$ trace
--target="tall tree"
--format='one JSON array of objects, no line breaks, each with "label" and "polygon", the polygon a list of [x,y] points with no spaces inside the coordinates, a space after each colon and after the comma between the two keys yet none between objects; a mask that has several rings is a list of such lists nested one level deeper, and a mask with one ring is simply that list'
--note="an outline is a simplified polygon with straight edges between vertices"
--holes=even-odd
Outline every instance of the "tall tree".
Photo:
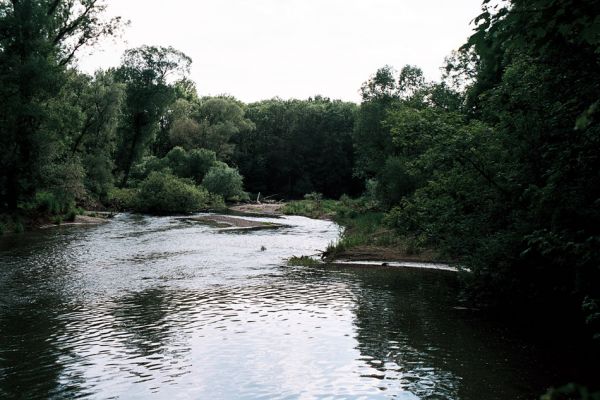
[{"label": "tall tree", "polygon": [[220,96],[218,97],[206,97],[190,103],[184,100],[180,101],[178,109],[180,116],[173,123],[170,134],[172,144],[181,146],[187,149],[198,148],[204,148],[214,151],[221,160],[229,161],[235,150],[231,138],[237,135],[244,135],[254,129],[254,123],[245,117],[245,105],[232,97]]},{"label": "tall tree", "polygon": [[141,157],[148,148],[159,127],[159,123],[167,108],[176,98],[174,82],[188,75],[192,60],[183,53],[171,47],[142,46],[134,49],[128,50],[123,57],[121,66],[117,69],[116,74],[117,79],[126,85],[126,97],[123,123],[120,130],[120,139],[117,162],[122,175],[121,186],[126,186],[132,166]]},{"label": "tall tree", "polygon": [[0,169],[3,173],[0,179],[0,207],[15,211],[20,201],[32,195],[41,178],[41,171],[55,138],[41,129],[48,112],[46,104],[61,88],[65,81],[65,69],[73,61],[79,49],[93,44],[103,37],[113,35],[120,24],[120,18],[107,19],[103,17],[106,6],[102,0],[21,0],[19,1],[0,1],[0,148]]}]

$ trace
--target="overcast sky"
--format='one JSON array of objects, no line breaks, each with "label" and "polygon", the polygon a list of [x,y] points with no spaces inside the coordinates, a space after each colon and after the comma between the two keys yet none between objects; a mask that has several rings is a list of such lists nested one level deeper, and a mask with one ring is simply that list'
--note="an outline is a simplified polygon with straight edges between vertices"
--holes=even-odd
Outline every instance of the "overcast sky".
[{"label": "overcast sky", "polygon": [[472,30],[470,23],[480,10],[482,0],[167,0],[108,0],[110,14],[119,15],[132,22],[123,35],[124,43],[107,41],[91,55],[80,57],[80,66],[87,72],[118,65],[123,50],[145,44],[175,47],[193,58],[191,78],[196,82],[201,95],[230,94],[246,102],[276,97],[287,98],[305,98],[318,94],[332,98],[359,101],[358,91],[362,83],[381,66],[388,64],[398,69],[407,64],[420,65],[429,79],[437,79],[445,56],[462,45]]}]

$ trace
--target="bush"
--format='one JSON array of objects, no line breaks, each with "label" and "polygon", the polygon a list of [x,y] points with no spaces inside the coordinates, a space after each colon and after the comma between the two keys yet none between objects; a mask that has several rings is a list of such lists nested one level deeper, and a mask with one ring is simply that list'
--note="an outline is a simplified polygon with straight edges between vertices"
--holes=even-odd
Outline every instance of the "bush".
[{"label": "bush", "polygon": [[221,162],[217,162],[215,166],[212,167],[203,179],[202,184],[208,191],[222,196],[226,200],[238,201],[248,199],[248,195],[243,190],[243,178],[236,169],[232,168]]},{"label": "bush", "polygon": [[189,152],[180,147],[175,147],[163,158],[158,158],[154,156],[145,157],[141,162],[135,165],[132,169],[130,177],[133,183],[140,182],[147,178],[153,172],[169,172],[178,177],[192,179],[199,185],[207,173],[216,163],[216,156],[215,152],[205,149],[194,149]]},{"label": "bush", "polygon": [[85,197],[86,191],[83,183],[85,175],[84,168],[77,159],[75,159],[59,163],[50,163],[42,168],[43,181],[40,188],[46,188],[45,192],[50,192],[58,204],[59,209],[58,213],[65,213],[74,208],[77,200],[81,200]]},{"label": "bush", "polygon": [[161,159],[154,156],[148,156],[143,158],[141,162],[138,163],[133,166],[130,175],[130,179],[133,183],[142,181],[148,177],[152,172],[164,172],[167,167],[167,159],[165,158]]},{"label": "bush", "polygon": [[136,207],[137,195],[137,189],[123,188],[114,188],[108,192],[108,206],[112,209],[121,211],[134,209]]},{"label": "bush", "polygon": [[67,221],[71,215],[75,215],[77,211],[74,200],[66,195],[58,195],[53,192],[45,191],[37,192],[32,202],[26,203],[22,207],[26,212],[28,214],[52,217],[61,217],[66,216]]},{"label": "bush", "polygon": [[58,200],[51,192],[42,191],[36,193],[34,201],[34,208],[39,212],[51,215],[59,215],[62,211],[62,207]]},{"label": "bush", "polygon": [[184,213],[189,213],[206,209],[210,204],[211,199],[207,191],[196,186],[188,180],[182,179],[169,174],[157,172],[153,172],[141,183],[134,206],[135,210],[155,214]]},{"label": "bush", "polygon": [[189,178],[194,179],[196,183],[200,184],[210,169],[215,165],[217,161],[215,152],[210,150],[204,149],[193,149],[188,154],[188,161],[187,159]]},{"label": "bush", "polygon": [[178,147],[174,147],[166,156],[163,160],[166,166],[170,168],[174,175],[185,178],[189,177],[188,158],[188,154],[184,148]]},{"label": "bush", "polygon": [[219,210],[223,211],[227,209],[227,207],[224,200],[222,196],[217,194],[211,193],[209,193],[209,206],[210,210],[215,211],[219,211]]}]

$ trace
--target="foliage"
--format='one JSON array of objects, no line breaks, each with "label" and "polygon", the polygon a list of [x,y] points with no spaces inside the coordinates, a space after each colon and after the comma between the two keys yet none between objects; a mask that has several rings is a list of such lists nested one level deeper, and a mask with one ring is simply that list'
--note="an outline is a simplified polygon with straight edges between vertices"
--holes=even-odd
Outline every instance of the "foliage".
[{"label": "foliage", "polygon": [[198,211],[209,208],[210,197],[207,191],[194,185],[189,181],[164,173],[156,172],[152,172],[140,185],[134,205],[135,210],[152,214],[189,213]]},{"label": "foliage", "polygon": [[282,213],[288,215],[298,215],[316,219],[332,219],[338,208],[338,202],[326,199],[327,200],[320,199],[317,193],[316,196],[307,195],[306,200],[293,201],[287,202],[282,209]]},{"label": "foliage", "polygon": [[307,256],[303,256],[299,257],[294,256],[289,259],[287,263],[288,266],[310,267],[313,267],[321,265],[320,261],[313,258]]},{"label": "foliage", "polygon": [[137,205],[138,190],[131,188],[112,188],[108,194],[106,203],[111,209],[121,211],[129,211],[135,209]]},{"label": "foliage", "polygon": [[170,132],[171,144],[181,146],[188,150],[198,148],[212,150],[220,160],[229,160],[233,154],[235,147],[231,140],[234,136],[245,135],[254,129],[254,124],[245,117],[245,105],[231,97],[204,97],[189,105],[187,112],[181,113],[180,117],[174,121]]},{"label": "foliage", "polygon": [[248,195],[243,190],[243,178],[236,169],[232,168],[221,162],[217,162],[208,172],[202,181],[202,186],[212,193],[222,196],[225,200],[238,201],[247,199]]},{"label": "foliage", "polygon": [[114,35],[120,24],[120,19],[106,20],[103,16],[106,5],[101,1],[75,0],[74,1],[24,1],[0,2],[0,111],[0,170],[4,172],[0,178],[0,208],[12,212],[17,209],[19,202],[28,201],[34,194],[43,175],[41,169],[56,159],[63,140],[63,132],[45,128],[53,108],[47,106],[61,90],[67,80],[66,68],[73,60],[78,50],[85,46],[92,45],[102,37]]},{"label": "foliage", "polygon": [[352,177],[353,158],[352,131],[357,107],[353,104],[329,99],[318,96],[305,101],[273,99],[247,105],[246,116],[257,128],[253,130],[233,137],[236,148],[232,161],[246,178],[246,187],[250,192],[277,195],[282,198],[300,198],[305,194],[315,191],[322,193],[327,197],[336,198],[345,193],[357,193],[360,189],[360,182]]},{"label": "foliage", "polygon": [[176,91],[174,87],[169,81],[173,76],[183,78],[190,71],[191,59],[181,52],[171,47],[142,46],[138,48],[128,50],[123,57],[122,64],[115,73],[118,80],[126,85],[126,97],[124,111],[124,119],[119,130],[120,136],[118,149],[117,164],[122,174],[121,187],[126,185],[133,165],[139,160],[151,143],[159,129],[159,122],[166,109],[176,98]]},{"label": "foliage", "polygon": [[596,72],[598,43],[591,32],[597,32],[597,23],[588,16],[599,14],[594,2],[550,1],[541,0],[532,2],[515,0],[508,5],[494,8],[486,2],[484,12],[477,20],[478,29],[447,70],[450,76],[465,76],[466,103],[455,102],[456,96],[435,96],[434,85],[425,84],[421,98],[401,96],[388,110],[382,126],[388,129],[390,152],[396,159],[388,170],[399,175],[388,180],[399,185],[405,173],[414,180],[414,190],[381,196],[386,156],[365,154],[366,158],[379,157],[369,176],[376,176],[380,197],[393,207],[385,221],[401,234],[438,247],[447,257],[458,260],[472,271],[468,280],[471,298],[481,304],[543,314],[551,309],[556,318],[568,319],[570,314],[579,310],[584,299],[600,299],[597,283],[600,278],[599,223],[600,157],[599,127],[594,113],[600,81]]}]

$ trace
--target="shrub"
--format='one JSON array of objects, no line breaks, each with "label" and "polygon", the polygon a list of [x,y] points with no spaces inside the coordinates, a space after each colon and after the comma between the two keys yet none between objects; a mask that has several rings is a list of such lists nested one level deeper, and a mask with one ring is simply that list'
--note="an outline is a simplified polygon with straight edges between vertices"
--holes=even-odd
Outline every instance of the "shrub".
[{"label": "shrub", "polygon": [[167,167],[167,158],[161,159],[154,156],[147,156],[142,159],[142,161],[133,166],[130,175],[130,180],[135,183],[136,182],[140,182],[147,178],[151,172],[157,172],[164,171]]},{"label": "shrub", "polygon": [[34,208],[39,212],[54,215],[60,214],[62,210],[62,207],[58,200],[53,193],[44,191],[36,193],[34,201]]},{"label": "shrub", "polygon": [[141,162],[135,165],[132,169],[130,177],[133,183],[140,182],[147,178],[153,172],[169,172],[178,177],[192,179],[199,185],[207,173],[216,163],[216,155],[214,151],[203,149],[194,149],[189,152],[180,147],[174,147],[163,159],[152,156],[145,157]]},{"label": "shrub", "polygon": [[137,190],[128,188],[114,188],[109,191],[108,196],[108,206],[113,209],[122,211],[126,210],[130,210],[134,209],[136,204],[137,198]]},{"label": "shrub", "polygon": [[211,193],[209,193],[209,208],[214,211],[225,210],[227,209],[227,207],[224,200],[222,196],[217,194]]},{"label": "shrub", "polygon": [[22,204],[21,208],[28,214],[40,216],[53,217],[64,217],[68,220],[71,215],[76,215],[77,211],[74,200],[68,195],[60,195],[50,191],[38,191],[31,202]]},{"label": "shrub", "polygon": [[75,209],[72,209],[65,214],[64,219],[66,221],[70,222],[74,222],[78,213],[79,212]]},{"label": "shrub", "polygon": [[243,178],[236,169],[232,168],[221,162],[217,162],[209,171],[203,179],[202,184],[209,192],[221,195],[226,200],[230,200],[237,201],[247,199],[248,195],[243,190]]},{"label": "shrub", "polygon": [[138,211],[156,214],[183,213],[188,213],[206,209],[209,205],[211,199],[208,192],[202,188],[196,186],[188,180],[182,179],[166,173],[153,172],[141,183],[134,208]]},{"label": "shrub", "polygon": [[187,178],[190,175],[188,165],[188,154],[184,148],[178,147],[174,147],[166,156],[163,160],[166,164],[166,166],[170,168],[174,175]]},{"label": "shrub", "polygon": [[187,177],[194,179],[196,183],[200,184],[210,169],[215,165],[217,161],[215,152],[210,150],[204,149],[193,149],[188,154],[188,168],[189,176]]},{"label": "shrub", "polygon": [[85,176],[85,172],[83,167],[77,159],[75,159],[59,163],[50,163],[42,168],[42,178],[41,188],[50,188],[44,191],[51,193],[58,204],[58,213],[66,213],[75,207],[76,201],[84,198],[86,193],[83,182]]}]

